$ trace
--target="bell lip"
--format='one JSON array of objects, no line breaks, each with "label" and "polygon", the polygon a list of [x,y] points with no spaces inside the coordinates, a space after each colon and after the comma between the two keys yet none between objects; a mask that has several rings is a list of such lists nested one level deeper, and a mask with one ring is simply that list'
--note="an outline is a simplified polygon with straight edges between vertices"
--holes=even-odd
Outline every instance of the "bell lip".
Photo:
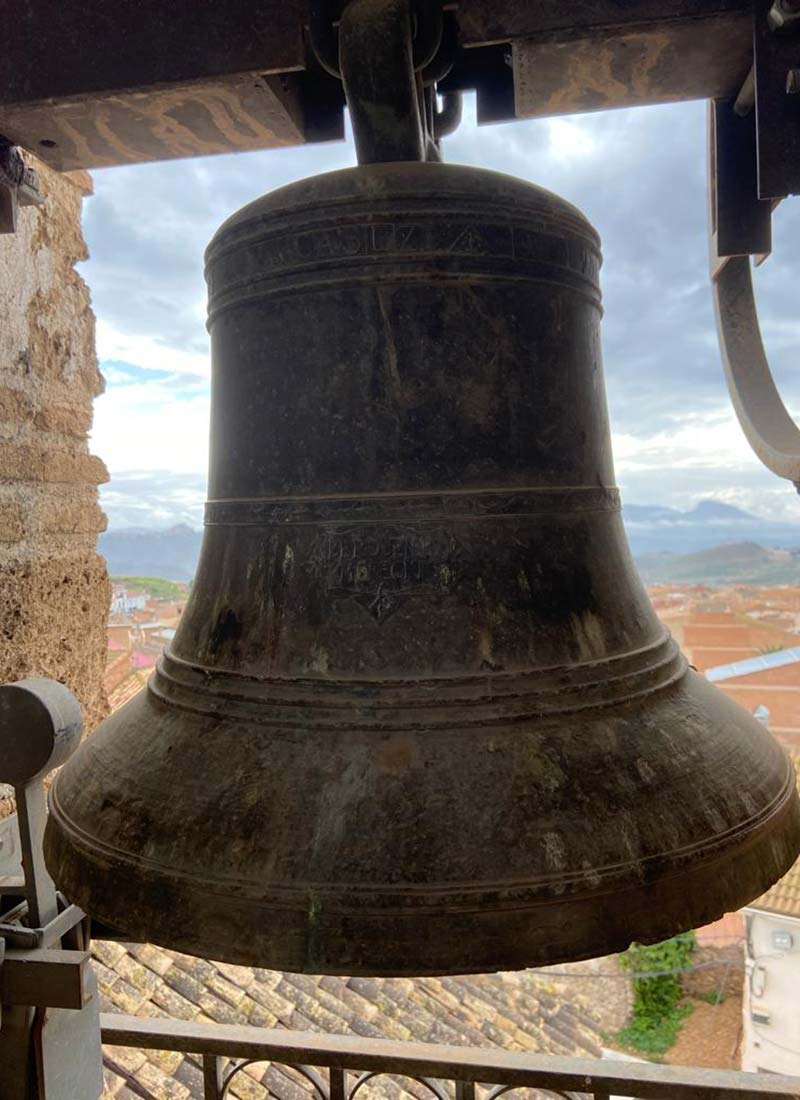
[{"label": "bell lip", "polygon": [[[435,195],[442,200],[459,197],[476,200],[483,207],[506,207],[516,214],[522,213],[517,204],[525,202],[532,208],[534,197],[538,206],[564,218],[565,235],[579,237],[591,243],[599,257],[601,245],[599,233],[579,208],[556,193],[540,185],[509,174],[480,167],[442,162],[413,162],[399,161],[354,166],[309,176],[285,185],[255,199],[231,215],[220,225],[204,252],[206,270],[224,239],[233,231],[257,221],[289,214],[319,213],[321,206],[348,205],[361,202],[372,203],[431,196],[424,189],[435,188]],[[501,193],[487,196],[487,187],[493,184]]]},{"label": "bell lip", "polygon": [[[633,941],[649,943],[704,925],[760,896],[791,867],[800,848],[800,801],[794,781],[775,811],[738,844],[729,844],[710,855],[645,883],[635,882],[621,889],[557,897],[510,909],[441,910],[367,914],[327,912],[319,897],[312,897],[301,911],[254,905],[227,892],[217,895],[198,882],[188,887],[181,901],[181,913],[197,913],[203,928],[236,929],[234,948],[225,937],[170,930],[164,938],[165,914],[154,913],[123,933],[135,942],[152,942],[168,949],[239,965],[254,965],[287,972],[385,977],[485,973],[548,965],[622,951]],[[96,862],[93,868],[107,889],[112,874],[120,897],[114,915],[93,909],[77,884],[63,883],[73,901],[107,926],[119,926],[118,913],[134,910],[140,896],[137,879],[121,863],[113,870]],[[47,862],[54,871],[61,863],[57,847],[65,843],[64,831],[56,835],[48,822],[45,843]],[[147,873],[147,891],[166,890],[168,898],[175,895],[175,880],[166,875],[163,884]],[[458,925],[452,937],[429,934],[432,921]],[[563,939],[555,945],[540,934],[549,915],[553,931]],[[278,948],[257,935],[264,929],[277,929]],[[451,950],[453,942],[471,945],[473,950],[460,956]],[[389,944],[386,926],[403,935]],[[369,947],[354,954],[351,945],[365,943]],[[447,948],[425,953],[430,942]],[[409,968],[407,957],[424,960]]]},{"label": "bell lip", "polygon": [[[621,881],[662,882],[684,875],[683,863],[690,861],[693,868],[715,860],[718,853],[747,845],[749,836],[772,830],[776,819],[781,819],[795,803],[798,821],[798,848],[800,844],[800,801],[794,768],[787,758],[787,775],[779,793],[759,811],[735,826],[676,849],[660,852],[656,855],[557,875],[550,873],[532,879],[484,881],[477,884],[450,882],[394,885],[389,883],[367,884],[350,882],[339,885],[311,881],[298,886],[272,882],[255,894],[248,880],[219,876],[203,878],[203,893],[229,898],[231,891],[257,908],[307,912],[310,898],[325,899],[326,910],[346,915],[404,916],[408,913],[436,915],[444,904],[449,912],[479,912],[489,906],[495,911],[534,907],[551,902],[541,896],[543,887],[549,886],[559,900],[573,896],[598,898],[619,892],[614,884]],[[97,852],[106,866],[116,865],[130,873],[145,871],[147,875],[171,882],[193,883],[196,877],[179,868],[130,853],[91,836],[69,820],[58,804],[58,776],[48,792],[49,824],[58,822],[62,836],[70,835],[73,849],[80,849],[92,859]],[[433,900],[428,904],[406,905],[394,910],[390,906],[394,898],[411,899],[416,894]],[[365,899],[356,911],[346,906],[336,909],[336,899],[350,900],[357,896]],[[674,866],[666,874],[658,872],[658,867],[668,862]],[[587,875],[591,874],[592,889],[586,889]]]}]

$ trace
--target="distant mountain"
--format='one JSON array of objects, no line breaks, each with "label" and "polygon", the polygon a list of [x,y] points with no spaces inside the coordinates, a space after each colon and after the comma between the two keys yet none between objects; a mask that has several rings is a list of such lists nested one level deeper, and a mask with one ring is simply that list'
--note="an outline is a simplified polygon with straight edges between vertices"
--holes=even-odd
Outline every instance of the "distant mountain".
[{"label": "distant mountain", "polygon": [[800,547],[800,506],[796,523],[766,520],[731,505],[711,500],[700,501],[692,510],[684,511],[657,506],[630,504],[624,506],[623,513],[626,529],[633,554],[638,558],[645,554],[664,553],[688,554],[726,544],[754,543],[764,548],[787,548]]},{"label": "distant mountain", "polygon": [[688,554],[657,553],[640,555],[636,560],[638,570],[645,583],[701,583],[713,586],[733,583],[772,586],[783,584],[800,584],[800,551],[795,551],[767,548],[751,542],[722,545]]},{"label": "distant mountain", "polygon": [[[655,579],[656,557],[663,557],[664,579],[679,579],[669,571],[683,569],[671,559],[695,556],[700,551],[710,551],[714,562],[693,561],[684,566],[688,571],[700,570],[696,578],[686,575],[685,579],[709,580],[709,569],[725,583],[730,578],[718,569],[718,556],[730,555],[730,547],[752,546],[761,553],[771,550],[800,548],[800,506],[797,523],[766,520],[723,502],[707,500],[686,511],[654,505],[629,504],[624,507],[623,516],[632,552],[647,574]],[[189,581],[194,575],[202,534],[183,523],[166,529],[120,528],[101,534],[99,548],[106,558],[111,575],[150,575],[178,581]],[[754,582],[764,566],[765,575],[788,570],[787,581],[793,567],[751,559],[752,578],[746,575],[745,555],[737,550],[730,568],[741,573],[743,583]],[[764,583],[786,583],[778,580]]]},{"label": "distant mountain", "polygon": [[126,528],[106,531],[100,536],[98,548],[106,559],[109,573],[113,576],[152,576],[174,581],[189,581],[193,578],[203,533],[183,524],[164,529]]}]

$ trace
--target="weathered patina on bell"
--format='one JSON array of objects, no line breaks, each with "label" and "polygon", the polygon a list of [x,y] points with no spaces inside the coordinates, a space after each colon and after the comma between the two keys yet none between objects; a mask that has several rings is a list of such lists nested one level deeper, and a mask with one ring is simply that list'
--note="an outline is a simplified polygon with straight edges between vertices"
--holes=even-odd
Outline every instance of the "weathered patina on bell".
[{"label": "weathered patina on bell", "polygon": [[208,250],[213,375],[210,492],[201,560],[184,619],[146,690],[104,723],[60,773],[53,788],[46,844],[48,868],[71,900],[129,936],[224,960],[295,971],[382,974],[492,971],[609,953],[703,924],[755,897],[790,866],[800,846],[800,824],[793,772],[782,750],[756,721],[690,669],[654,613],[631,564],[613,478],[600,352],[597,234],[575,208],[541,189],[501,175],[438,163],[374,164],[303,181],[254,202],[225,223]]}]

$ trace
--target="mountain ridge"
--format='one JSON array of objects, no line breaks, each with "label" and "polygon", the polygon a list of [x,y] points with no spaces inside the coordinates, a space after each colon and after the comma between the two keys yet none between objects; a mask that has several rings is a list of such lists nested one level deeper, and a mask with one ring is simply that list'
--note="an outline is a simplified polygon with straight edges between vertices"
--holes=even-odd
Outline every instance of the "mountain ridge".
[{"label": "mountain ridge", "polygon": [[[647,582],[682,578],[701,582],[714,575],[722,584],[729,575],[741,578],[741,583],[795,583],[791,580],[755,580],[766,577],[794,577],[793,568],[789,560],[769,558],[769,552],[799,550],[796,561],[800,562],[800,510],[797,522],[766,520],[727,503],[713,500],[701,500],[686,512],[660,505],[630,504],[623,506],[623,517],[630,548]],[[181,522],[168,527],[157,528],[137,527],[111,529],[100,536],[99,550],[105,556],[111,575],[152,575],[175,581],[188,581],[193,577],[203,532]],[[677,562],[708,551],[711,558]],[[762,553],[742,551],[743,546],[752,546]],[[661,565],[657,569],[655,557],[662,558]]]}]

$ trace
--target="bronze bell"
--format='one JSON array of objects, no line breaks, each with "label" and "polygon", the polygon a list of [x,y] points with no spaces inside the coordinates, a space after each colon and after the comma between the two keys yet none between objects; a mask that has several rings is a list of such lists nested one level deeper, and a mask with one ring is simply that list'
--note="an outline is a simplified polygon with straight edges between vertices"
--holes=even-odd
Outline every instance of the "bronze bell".
[{"label": "bronze bell", "polygon": [[213,366],[210,492],[201,560],[185,617],[147,688],[101,726],[59,774],[52,791],[45,853],[59,888],[96,918],[130,936],[217,959],[296,971],[386,975],[491,971],[605,954],[701,925],[759,895],[792,864],[800,845],[800,817],[792,767],[761,725],[691,670],[657,619],[632,566],[615,491],[601,364],[598,236],[576,208],[539,188],[496,173],[434,163],[384,163],[308,179],[253,202],[224,224],[207,250]]}]

